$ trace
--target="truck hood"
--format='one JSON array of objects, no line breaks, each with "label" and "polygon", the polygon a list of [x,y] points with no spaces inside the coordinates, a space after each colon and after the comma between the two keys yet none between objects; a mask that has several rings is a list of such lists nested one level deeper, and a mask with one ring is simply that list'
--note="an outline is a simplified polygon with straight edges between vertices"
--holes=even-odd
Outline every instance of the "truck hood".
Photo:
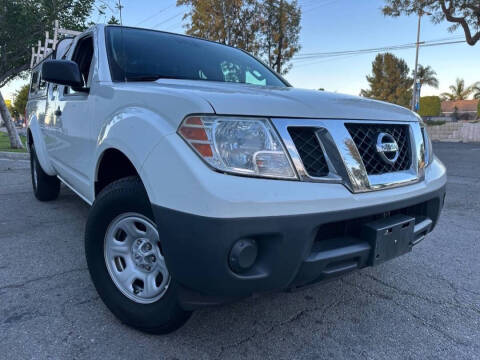
[{"label": "truck hood", "polygon": [[298,89],[290,87],[264,87],[252,85],[216,82],[161,79],[154,82],[157,86],[162,87],[164,91],[178,92],[184,95],[196,95],[206,100],[218,115],[232,115],[278,117],[343,119],[405,121],[418,121],[416,115],[406,108],[388,103],[365,98],[321,91]]}]

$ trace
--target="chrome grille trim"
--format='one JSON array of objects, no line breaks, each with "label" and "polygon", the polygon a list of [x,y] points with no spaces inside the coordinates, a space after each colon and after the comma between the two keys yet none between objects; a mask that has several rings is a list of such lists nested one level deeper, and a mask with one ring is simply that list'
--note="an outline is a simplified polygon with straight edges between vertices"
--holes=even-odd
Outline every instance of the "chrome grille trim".
[{"label": "chrome grille trim", "polygon": [[[283,141],[295,167],[301,181],[344,184],[352,193],[359,193],[397,187],[422,181],[424,177],[425,155],[423,137],[419,123],[407,121],[349,120],[337,119],[293,119],[275,118],[271,120]],[[411,156],[411,164],[410,169],[376,175],[368,175],[361,156],[345,124],[346,123],[403,125],[409,127],[410,152]],[[289,127],[303,127],[318,128],[316,134],[325,156],[329,170],[328,175],[323,177],[313,177],[308,174],[288,130]]]}]

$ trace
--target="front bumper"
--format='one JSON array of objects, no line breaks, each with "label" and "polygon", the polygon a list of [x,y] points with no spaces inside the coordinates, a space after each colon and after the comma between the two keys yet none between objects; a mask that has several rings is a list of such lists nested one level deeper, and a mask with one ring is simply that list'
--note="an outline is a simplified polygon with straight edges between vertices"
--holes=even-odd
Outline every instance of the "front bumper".
[{"label": "front bumper", "polygon": [[[168,268],[173,276],[184,288],[182,304],[185,308],[193,308],[202,305],[213,304],[248,296],[254,293],[301,286],[345,273],[371,264],[372,250],[361,234],[362,225],[377,219],[400,214],[415,218],[415,233],[412,246],[419,242],[436,224],[444,203],[445,183],[439,187],[404,199],[368,206],[317,213],[288,215],[227,218],[201,216],[153,205],[154,214],[159,230]],[[232,247],[239,239],[255,239],[258,245],[258,257],[252,268],[241,274],[234,273],[229,266],[229,255]]]}]

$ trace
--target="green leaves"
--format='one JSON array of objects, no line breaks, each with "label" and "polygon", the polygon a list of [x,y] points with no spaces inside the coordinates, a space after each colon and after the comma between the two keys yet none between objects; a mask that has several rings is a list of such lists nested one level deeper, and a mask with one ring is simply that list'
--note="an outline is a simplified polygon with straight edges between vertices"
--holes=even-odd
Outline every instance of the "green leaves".
[{"label": "green leaves", "polygon": [[29,86],[27,83],[26,85],[22,86],[19,91],[16,92],[14,97],[13,106],[14,111],[18,114],[24,114],[26,106],[28,100]]},{"label": "green leaves", "polygon": [[410,71],[405,61],[389,53],[377,55],[372,64],[372,74],[366,77],[371,89],[362,90],[360,95],[371,98],[385,101],[407,107],[409,105],[412,95],[412,91],[413,79],[409,77]]},{"label": "green leaves", "polygon": [[457,78],[455,85],[449,86],[450,92],[445,92],[441,94],[441,97],[446,100],[452,100],[450,101],[461,100],[466,100],[472,93],[476,92],[476,89],[480,86],[480,82],[475,83],[466,87],[464,79]]},{"label": "green leaves", "polygon": [[439,116],[441,112],[441,101],[440,97],[436,96],[426,96],[420,98],[419,115],[423,117],[432,117]]},{"label": "green leaves", "polygon": [[[417,73],[417,78],[421,85],[427,85],[436,88],[438,88],[439,84],[439,82],[436,76],[436,72],[429,66],[425,66],[425,67],[419,64],[418,66]],[[414,70],[412,70],[412,77],[414,73]]]},{"label": "green leaves", "polygon": [[3,0],[0,4],[0,87],[10,80],[17,76],[23,71],[27,70],[30,62],[31,48],[37,45],[39,40],[44,42],[46,30],[50,32],[50,36],[53,36],[54,21],[59,20],[61,26],[73,30],[82,30],[86,27],[85,22],[91,12],[94,0]]}]

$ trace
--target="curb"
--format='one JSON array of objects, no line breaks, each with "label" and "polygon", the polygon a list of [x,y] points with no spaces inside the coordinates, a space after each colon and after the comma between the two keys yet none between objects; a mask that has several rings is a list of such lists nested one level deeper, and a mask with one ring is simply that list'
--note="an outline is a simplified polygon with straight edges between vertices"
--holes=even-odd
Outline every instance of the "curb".
[{"label": "curb", "polygon": [[0,151],[0,159],[22,160],[29,160],[30,157],[28,153],[18,153],[14,152]]}]

